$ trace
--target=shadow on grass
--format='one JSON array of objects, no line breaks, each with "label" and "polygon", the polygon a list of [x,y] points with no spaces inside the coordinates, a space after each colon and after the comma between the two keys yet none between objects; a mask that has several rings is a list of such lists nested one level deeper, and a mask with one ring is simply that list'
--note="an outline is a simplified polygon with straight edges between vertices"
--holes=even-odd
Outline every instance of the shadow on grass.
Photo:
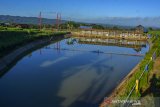
[{"label": "shadow on grass", "polygon": [[149,87],[146,91],[142,93],[142,97],[145,97],[150,95],[154,96],[150,98],[153,102],[155,106],[156,107],[160,107],[160,77],[156,77],[156,74],[154,74],[150,81],[148,82],[150,82],[150,86]]},{"label": "shadow on grass", "polygon": [[150,81],[148,82],[150,82],[150,86],[142,95],[142,97],[148,95],[149,94],[153,94],[154,97],[160,97],[160,77],[158,77],[157,79],[156,74],[154,74]]}]

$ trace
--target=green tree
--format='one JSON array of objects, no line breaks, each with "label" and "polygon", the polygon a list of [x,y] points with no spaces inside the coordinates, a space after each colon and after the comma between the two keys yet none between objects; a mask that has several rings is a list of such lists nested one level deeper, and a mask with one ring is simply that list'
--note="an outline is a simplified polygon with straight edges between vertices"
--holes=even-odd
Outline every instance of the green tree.
[{"label": "green tree", "polygon": [[150,32],[151,31],[154,29],[151,27],[148,28]]}]

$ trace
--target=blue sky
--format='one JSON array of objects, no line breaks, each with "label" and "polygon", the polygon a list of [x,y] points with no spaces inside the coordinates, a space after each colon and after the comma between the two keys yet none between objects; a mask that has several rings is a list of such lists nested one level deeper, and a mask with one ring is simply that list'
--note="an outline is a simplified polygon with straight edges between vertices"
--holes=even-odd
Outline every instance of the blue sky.
[{"label": "blue sky", "polygon": [[46,12],[61,12],[64,16],[68,17],[83,18],[88,18],[107,17],[152,17],[159,16],[160,4],[160,0],[1,0],[0,3],[0,14],[23,15],[21,16],[36,16],[40,10],[41,11],[44,12],[45,15],[43,16],[47,16],[50,14]]},{"label": "blue sky", "polygon": [[51,12],[59,12],[61,13],[63,18],[66,19],[70,17],[74,20],[84,21],[102,19],[106,17],[123,17],[127,18],[134,17],[158,17],[160,16],[159,12],[160,8],[160,0],[1,0],[0,3],[0,14],[3,15],[32,16],[38,16],[39,11],[42,11],[43,17],[51,18],[56,16],[55,15],[55,14]]}]

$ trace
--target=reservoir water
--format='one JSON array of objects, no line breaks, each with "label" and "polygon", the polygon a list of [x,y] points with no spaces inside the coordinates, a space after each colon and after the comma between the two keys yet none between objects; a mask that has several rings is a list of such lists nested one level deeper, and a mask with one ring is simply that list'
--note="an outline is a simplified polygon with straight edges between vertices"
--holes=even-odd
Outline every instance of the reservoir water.
[{"label": "reservoir water", "polygon": [[103,99],[104,97],[108,96],[121,81],[143,58],[142,56],[132,56],[138,54],[144,54],[148,51],[149,47],[146,41],[137,41],[115,40],[109,40],[78,38],[70,38],[68,39],[64,39],[56,43],[52,43],[40,49],[38,49],[29,54],[25,56],[20,60],[2,76],[0,78],[0,107],[97,107]]}]

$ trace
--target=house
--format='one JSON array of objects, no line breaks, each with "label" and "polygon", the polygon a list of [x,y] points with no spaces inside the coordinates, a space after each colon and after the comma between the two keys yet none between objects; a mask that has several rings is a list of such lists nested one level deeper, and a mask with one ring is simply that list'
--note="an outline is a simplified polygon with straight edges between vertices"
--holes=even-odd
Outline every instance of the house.
[{"label": "house", "polygon": [[26,29],[30,27],[28,24],[17,24],[16,27],[21,28],[26,28]]},{"label": "house", "polygon": [[92,30],[92,26],[80,26],[79,29],[86,30]]},{"label": "house", "polygon": [[4,26],[5,24],[4,23],[0,23],[0,26]]},{"label": "house", "polygon": [[9,23],[0,23],[0,26],[6,27],[12,25]]},{"label": "house", "polygon": [[148,31],[146,28],[141,25],[139,25],[135,28],[135,32],[138,33],[147,33]]}]

